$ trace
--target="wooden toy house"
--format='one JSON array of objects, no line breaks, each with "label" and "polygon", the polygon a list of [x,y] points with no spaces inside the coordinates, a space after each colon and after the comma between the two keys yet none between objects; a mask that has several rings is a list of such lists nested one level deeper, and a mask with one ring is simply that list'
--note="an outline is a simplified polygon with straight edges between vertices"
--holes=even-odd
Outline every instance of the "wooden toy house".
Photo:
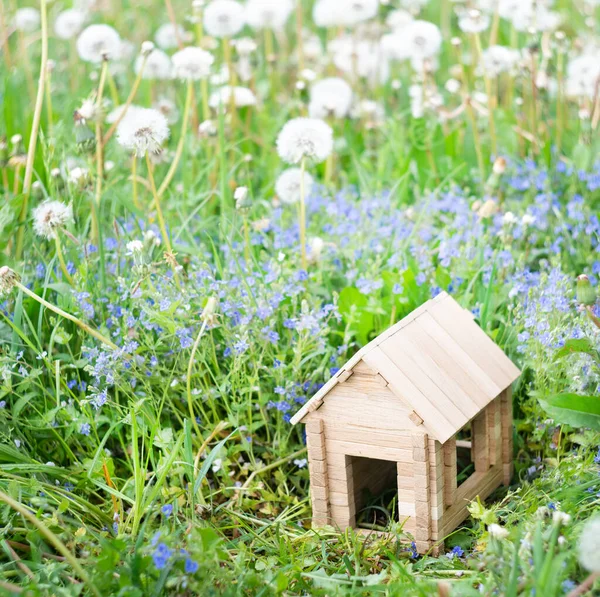
[{"label": "wooden toy house", "polygon": [[[478,496],[483,500],[500,485],[509,483],[513,467],[511,385],[521,372],[475,322],[471,314],[444,292],[414,311],[364,347],[323,386],[292,418],[292,423],[305,422],[307,442],[314,526],[356,527],[357,515],[365,505],[365,496],[374,495],[386,488],[397,487],[397,515],[405,530],[414,536],[418,551],[424,553],[433,547],[438,550],[445,537],[468,516],[467,504]],[[459,483],[457,476],[457,450],[470,450],[470,476]]]}]

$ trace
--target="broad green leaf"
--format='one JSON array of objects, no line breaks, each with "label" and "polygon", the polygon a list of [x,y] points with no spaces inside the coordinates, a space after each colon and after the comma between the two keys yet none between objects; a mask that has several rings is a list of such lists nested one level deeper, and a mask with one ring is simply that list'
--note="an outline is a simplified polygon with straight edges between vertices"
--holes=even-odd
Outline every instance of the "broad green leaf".
[{"label": "broad green leaf", "polygon": [[568,424],[574,427],[585,427],[595,429],[600,431],[600,396],[584,396],[568,393],[551,396],[540,400],[542,406],[550,416],[560,423]]},{"label": "broad green leaf", "polygon": [[582,338],[580,339],[573,339],[567,340],[562,348],[555,353],[555,360],[562,358],[573,353],[585,353],[591,355],[596,359],[600,358],[598,352],[590,340],[586,338]]}]

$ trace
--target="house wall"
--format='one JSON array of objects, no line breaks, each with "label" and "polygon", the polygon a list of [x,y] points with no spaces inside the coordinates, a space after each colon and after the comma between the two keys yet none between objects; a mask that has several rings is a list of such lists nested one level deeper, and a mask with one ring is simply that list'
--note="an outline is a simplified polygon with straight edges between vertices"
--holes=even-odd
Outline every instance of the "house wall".
[{"label": "house wall", "polygon": [[484,499],[512,474],[512,422],[510,390],[503,392],[473,419],[473,453],[475,457],[475,473],[460,486],[456,488],[456,447],[454,437],[443,445],[426,435],[424,425],[416,425],[410,417],[412,409],[388,389],[386,383],[361,362],[350,377],[335,386],[320,407],[306,416],[314,524],[332,524],[341,528],[355,525],[356,510],[362,507],[360,500],[361,486],[370,486],[374,494],[383,481],[374,461],[353,461],[352,457],[393,461],[397,464],[398,504],[399,519],[405,521],[404,529],[415,536],[419,551],[424,552],[456,528],[468,515],[467,504],[478,495]]}]

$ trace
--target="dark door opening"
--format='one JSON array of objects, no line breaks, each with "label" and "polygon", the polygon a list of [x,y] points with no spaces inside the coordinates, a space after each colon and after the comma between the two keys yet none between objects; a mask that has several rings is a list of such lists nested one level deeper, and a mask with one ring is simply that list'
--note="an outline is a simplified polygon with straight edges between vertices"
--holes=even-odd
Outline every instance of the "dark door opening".
[{"label": "dark door opening", "polygon": [[390,521],[398,521],[398,514],[397,505],[398,499],[397,462],[350,456],[351,469],[354,491],[354,499],[356,515],[356,526],[360,528],[366,528],[378,530],[384,530]]}]

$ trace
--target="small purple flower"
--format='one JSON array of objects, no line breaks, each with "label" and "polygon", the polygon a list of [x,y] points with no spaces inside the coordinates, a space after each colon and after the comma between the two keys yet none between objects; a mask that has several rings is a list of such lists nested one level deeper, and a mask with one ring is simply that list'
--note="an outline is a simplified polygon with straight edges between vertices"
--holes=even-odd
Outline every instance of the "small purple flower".
[{"label": "small purple flower", "polygon": [[185,562],[184,569],[187,574],[193,574],[197,571],[199,567],[198,563],[190,558],[186,558]]},{"label": "small purple flower", "polygon": [[172,550],[165,544],[161,542],[157,546],[155,550],[152,555],[153,560],[156,568],[160,570],[164,568],[167,565],[168,561],[172,555]]},{"label": "small purple flower", "polygon": [[79,433],[85,436],[89,436],[91,431],[91,427],[89,423],[82,423],[80,427]]},{"label": "small purple flower", "polygon": [[162,506],[161,511],[167,518],[171,516],[173,512],[173,505],[171,504],[166,504]]}]

